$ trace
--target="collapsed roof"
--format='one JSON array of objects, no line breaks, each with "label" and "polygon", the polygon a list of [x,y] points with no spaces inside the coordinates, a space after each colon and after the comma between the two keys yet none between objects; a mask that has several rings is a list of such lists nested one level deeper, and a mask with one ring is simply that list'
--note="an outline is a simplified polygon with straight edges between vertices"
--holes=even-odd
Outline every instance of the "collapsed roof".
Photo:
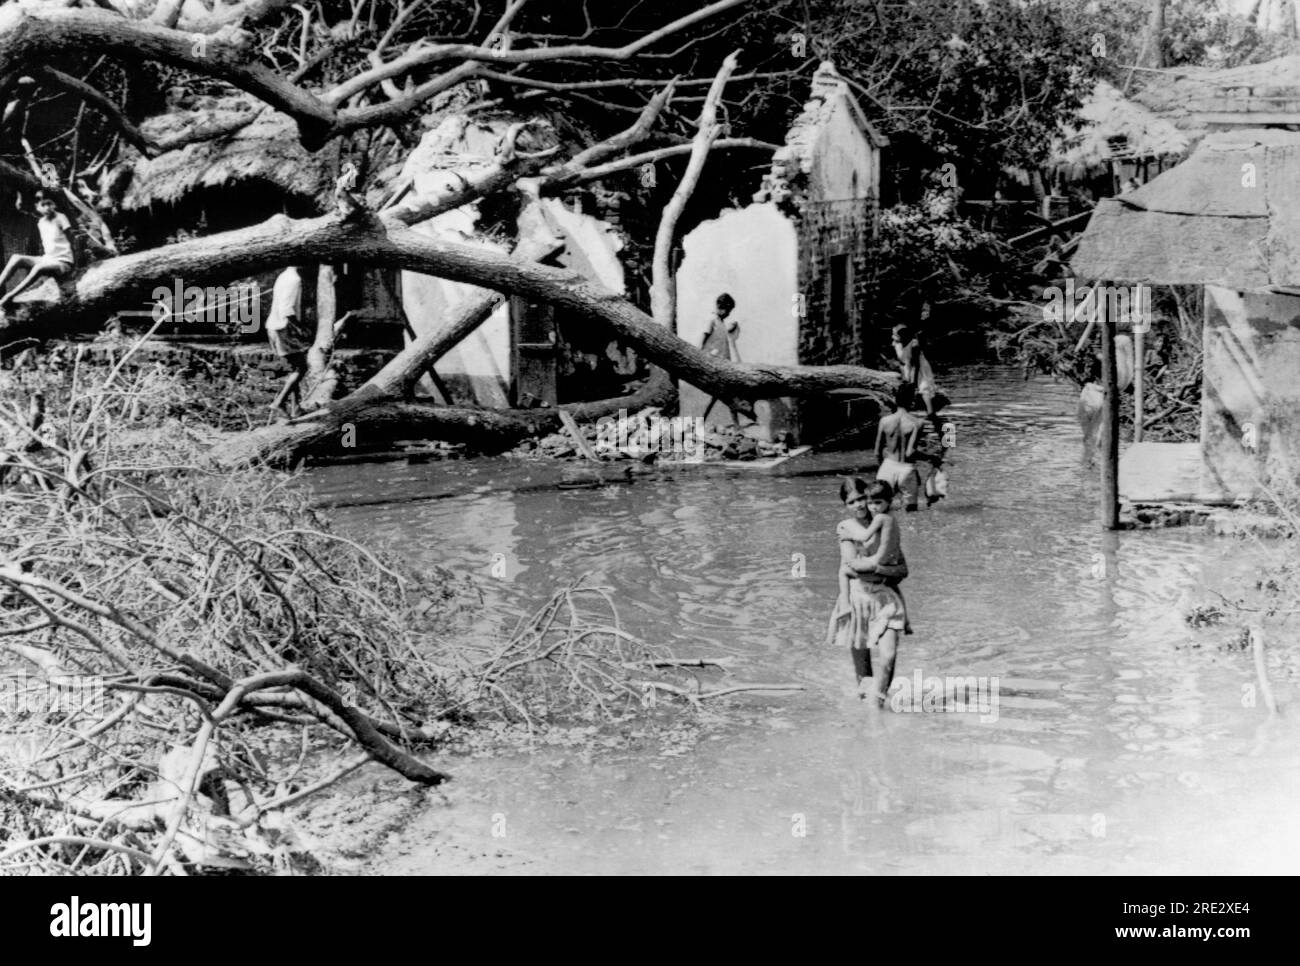
[{"label": "collapsed roof", "polygon": [[1060,138],[1054,146],[1051,163],[1054,168],[1072,180],[1087,176],[1105,167],[1108,161],[1139,160],[1183,155],[1192,143],[1188,135],[1146,107],[1125,97],[1109,83],[1101,81],[1079,111],[1080,128],[1076,133]]},{"label": "collapsed roof", "polygon": [[1190,67],[1144,72],[1139,76],[1140,86],[1131,96],[1132,100],[1155,113],[1194,140],[1210,129],[1229,125],[1252,126],[1300,122],[1300,54],[1292,54],[1257,64],[1221,69]]},{"label": "collapsed roof", "polygon": [[1213,284],[1243,291],[1300,285],[1300,133],[1262,129],[1243,129],[1208,134],[1189,159],[1123,196],[1100,201],[1070,263],[1078,275],[1099,280],[1164,284]]},{"label": "collapsed roof", "polygon": [[175,204],[193,191],[203,188],[224,188],[241,181],[263,181],[288,194],[323,203],[333,186],[330,152],[310,153],[300,145],[293,120],[283,114],[267,109],[260,110],[248,97],[235,96],[205,99],[210,102],[198,110],[175,110],[144,122],[141,132],[158,140],[223,126],[246,118],[251,122],[236,132],[166,152],[154,158],[139,157],[134,164],[133,177],[122,204],[126,209],[137,209],[159,204]]}]

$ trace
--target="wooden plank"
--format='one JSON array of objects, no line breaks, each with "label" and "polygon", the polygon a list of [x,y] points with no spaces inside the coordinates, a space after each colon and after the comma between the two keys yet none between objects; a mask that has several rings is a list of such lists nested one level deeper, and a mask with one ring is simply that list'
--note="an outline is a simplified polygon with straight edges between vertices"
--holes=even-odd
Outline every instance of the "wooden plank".
[{"label": "wooden plank", "polygon": [[1109,311],[1108,299],[1098,299],[1097,317],[1101,332],[1102,348],[1103,405],[1100,461],[1101,467],[1101,523],[1104,530],[1117,530],[1119,526],[1118,473],[1119,438],[1119,397],[1115,345],[1115,320]]},{"label": "wooden plank", "polygon": [[513,393],[516,405],[528,398],[552,407],[558,404],[557,331],[554,306],[544,303],[533,303],[523,297],[511,297],[512,341],[511,345]]},{"label": "wooden plank", "polygon": [[572,439],[580,453],[586,458],[599,463],[600,459],[587,442],[573,417],[567,411],[559,410],[558,414],[564,427]]},{"label": "wooden plank", "polygon": [[732,468],[755,469],[772,469],[792,459],[811,451],[812,447],[807,445],[793,449],[784,455],[746,461],[740,460],[726,460],[711,464],[707,463],[702,465],[720,465]]},{"label": "wooden plank", "polygon": [[707,466],[759,470],[765,470],[775,468],[790,460],[808,453],[814,448],[810,445],[804,445],[791,450],[783,455],[750,460],[660,460],[660,465],[671,466]]},{"label": "wooden plank", "polygon": [[1134,443],[1143,442],[1144,398],[1145,355],[1144,341],[1146,320],[1142,320],[1134,328]]}]

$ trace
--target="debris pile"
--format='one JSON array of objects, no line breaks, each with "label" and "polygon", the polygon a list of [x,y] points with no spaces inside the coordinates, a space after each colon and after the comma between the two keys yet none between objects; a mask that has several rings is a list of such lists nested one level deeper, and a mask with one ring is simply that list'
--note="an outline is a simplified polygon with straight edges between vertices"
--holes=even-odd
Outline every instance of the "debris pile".
[{"label": "debris pile", "polygon": [[605,461],[636,460],[647,463],[663,462],[686,463],[749,461],[785,456],[792,449],[792,440],[788,438],[770,442],[754,439],[736,424],[707,430],[701,417],[669,417],[653,406],[630,415],[625,413],[580,426],[571,420],[563,431],[524,440],[510,454],[519,458],[582,459]]}]

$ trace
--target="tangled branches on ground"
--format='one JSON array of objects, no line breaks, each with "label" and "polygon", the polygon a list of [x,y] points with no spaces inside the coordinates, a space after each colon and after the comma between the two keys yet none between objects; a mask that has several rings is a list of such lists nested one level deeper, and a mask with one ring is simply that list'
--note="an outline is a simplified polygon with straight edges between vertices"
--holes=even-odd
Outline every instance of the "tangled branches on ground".
[{"label": "tangled branches on ground", "polygon": [[[0,408],[0,521],[0,669],[5,675],[0,811],[12,840],[28,839],[0,852],[0,864],[35,862],[42,869],[132,871],[178,868],[174,845],[191,865],[250,862],[271,847],[249,832],[302,769],[308,750],[329,748],[328,733],[420,784],[433,785],[447,777],[415,755],[434,733],[429,726],[455,700],[427,641],[457,597],[450,575],[404,573],[382,557],[326,529],[309,509],[302,489],[267,469],[218,476],[200,469],[198,445],[175,424],[131,418],[151,409],[141,383],[85,390],[72,386],[44,383],[49,396],[67,403],[45,413],[34,391],[29,405]],[[290,770],[269,766],[290,744],[302,750]]]},{"label": "tangled branches on ground", "polygon": [[86,389],[76,367],[0,378],[0,869],[90,874],[278,868],[298,857],[293,840],[267,818],[373,760],[424,786],[447,777],[422,759],[455,724],[495,715],[533,725],[566,716],[613,720],[653,705],[658,694],[696,703],[749,685],[702,692],[684,669],[722,664],[706,660],[679,661],[626,635],[606,592],[578,583],[561,591],[503,645],[472,645],[463,638],[478,611],[469,582],[438,569],[421,573],[330,531],[308,506],[309,494],[291,478],[263,468],[216,474],[204,468],[201,444],[168,415],[169,376],[123,379],[120,364],[102,385]]},{"label": "tangled branches on ground", "polygon": [[560,718],[619,720],[659,704],[660,697],[681,699],[697,707],[701,701],[739,692],[803,690],[802,685],[734,683],[706,690],[696,671],[731,668],[730,658],[677,658],[665,647],[649,644],[621,630],[616,603],[607,589],[585,585],[585,576],[555,594],[498,649],[475,662],[468,675],[473,695],[497,695],[502,710],[532,727],[536,721]]}]

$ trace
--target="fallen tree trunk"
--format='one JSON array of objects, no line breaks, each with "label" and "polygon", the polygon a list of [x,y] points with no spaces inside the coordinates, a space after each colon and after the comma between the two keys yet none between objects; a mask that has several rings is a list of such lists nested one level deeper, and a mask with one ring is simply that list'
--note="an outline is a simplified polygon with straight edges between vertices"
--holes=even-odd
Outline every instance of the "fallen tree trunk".
[{"label": "fallen tree trunk", "polygon": [[[884,394],[897,380],[897,375],[856,366],[785,366],[739,363],[706,354],[665,329],[625,299],[590,282],[575,271],[549,267],[477,247],[430,238],[400,224],[383,221],[362,210],[349,218],[334,215],[296,221],[280,215],[254,227],[208,236],[104,261],[85,271],[65,300],[29,306],[20,325],[0,328],[0,341],[35,330],[45,337],[70,330],[93,328],[116,309],[147,301],[156,285],[172,286],[178,278],[189,286],[222,283],[292,264],[349,262],[362,265],[396,267],[554,304],[576,316],[607,328],[651,363],[714,395],[750,399],[817,395],[837,388],[857,388]],[[376,388],[359,400],[349,397],[335,408],[358,416],[357,402],[387,395]],[[267,455],[283,451],[279,444],[269,447]]]},{"label": "fallen tree trunk", "polygon": [[210,455],[220,466],[231,467],[262,461],[287,466],[305,456],[339,451],[359,442],[369,448],[400,439],[428,438],[472,445],[479,452],[501,452],[528,438],[556,431],[561,427],[560,411],[567,412],[577,420],[589,422],[651,406],[666,406],[677,395],[670,377],[662,370],[654,368],[645,385],[629,395],[553,408],[502,410],[449,406],[385,395],[366,385],[327,410],[300,422],[275,424],[234,436],[215,445]]},{"label": "fallen tree trunk", "polygon": [[[359,265],[396,267],[554,304],[579,317],[602,324],[639,350],[643,357],[706,391],[752,399],[815,395],[838,387],[883,391],[898,381],[895,374],[850,365],[820,366],[744,364],[709,355],[673,335],[623,298],[589,281],[575,271],[540,265],[479,247],[434,239],[363,213],[349,220],[334,215],[296,221],[280,215],[251,228],[211,235],[97,263],[78,280],[68,298],[54,303],[30,304],[22,327],[36,327],[46,338],[64,331],[93,328],[116,309],[147,300],[157,284],[172,285],[177,278],[193,286],[226,282],[293,264],[349,261]],[[0,328],[0,337],[9,338],[20,326]]]},{"label": "fallen tree trunk", "polygon": [[[460,306],[458,314],[437,330],[417,336],[403,351],[366,382],[367,389],[386,395],[412,396],[420,378],[433,367],[436,362],[488,320],[505,301],[505,294],[484,288],[476,297]],[[564,243],[548,230],[543,219],[539,215],[520,219],[522,237],[512,253],[513,258],[529,262],[542,261],[562,249]]]},{"label": "fallen tree trunk", "polygon": [[547,302],[612,330],[657,365],[709,393],[754,399],[820,394],[832,389],[883,390],[897,382],[897,375],[851,365],[771,365],[738,363],[707,354],[674,336],[622,296],[603,289],[572,270],[548,267],[474,246],[430,238],[402,226],[388,224],[366,214],[351,221],[332,215],[295,221],[281,215],[254,226],[102,261],[81,276],[70,299],[29,309],[30,323],[64,329],[100,320],[133,299],[146,300],[156,284],[181,278],[190,286],[232,281],[286,265],[335,261],[399,268]]}]

